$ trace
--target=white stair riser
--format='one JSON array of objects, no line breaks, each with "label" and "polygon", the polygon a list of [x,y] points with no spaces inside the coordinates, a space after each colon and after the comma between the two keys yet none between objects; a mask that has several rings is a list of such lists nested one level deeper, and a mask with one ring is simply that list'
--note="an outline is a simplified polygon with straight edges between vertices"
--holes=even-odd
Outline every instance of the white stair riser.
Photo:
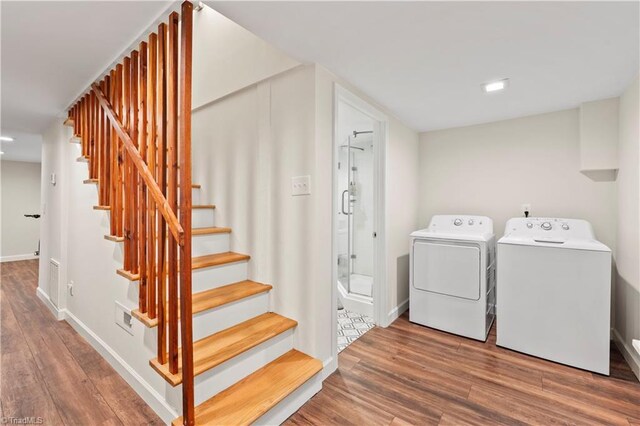
[{"label": "white stair riser", "polygon": [[317,393],[322,389],[322,372],[320,371],[297,389],[281,401],[253,423],[254,426],[261,425],[280,425],[300,408]]},{"label": "white stair riser", "polygon": [[229,284],[245,280],[247,279],[248,271],[248,267],[247,262],[238,262],[214,267],[195,269],[192,274],[192,288],[194,293],[199,292]]},{"label": "white stair riser", "polygon": [[192,256],[194,257],[225,252],[230,251],[230,235],[227,233],[222,233],[218,234],[212,234],[196,235],[192,236]]},{"label": "white stair riser", "polygon": [[[192,256],[195,257],[211,254],[221,253],[230,251],[230,235],[227,233],[221,233],[219,234],[192,235]],[[122,241],[118,243],[113,243],[117,246],[114,249],[114,260],[119,261],[123,261],[123,248]]]},{"label": "white stair riser", "polygon": [[203,208],[199,209],[192,209],[192,227],[195,228],[211,227],[215,226],[215,220],[214,209],[210,208]]},{"label": "white stair riser", "polygon": [[192,188],[192,205],[204,204],[202,200],[202,192],[200,188]]},{"label": "white stair riser", "polygon": [[204,373],[197,376],[195,380],[195,404],[198,405],[225,389],[236,383],[244,378],[287,352],[293,348],[293,328],[255,347]]},{"label": "white stair riser", "polygon": [[218,308],[204,311],[193,316],[193,339],[198,340],[238,324],[265,313],[269,311],[269,294],[267,292],[249,297],[230,304],[224,305]]}]

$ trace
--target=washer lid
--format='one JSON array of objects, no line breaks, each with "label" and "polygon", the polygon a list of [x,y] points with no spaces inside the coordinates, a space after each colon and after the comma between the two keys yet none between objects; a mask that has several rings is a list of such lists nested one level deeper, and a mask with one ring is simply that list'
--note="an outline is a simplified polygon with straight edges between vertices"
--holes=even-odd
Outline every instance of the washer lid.
[{"label": "washer lid", "polygon": [[512,218],[506,223],[505,236],[498,241],[499,244],[510,244],[585,250],[604,251],[608,252],[612,251],[607,246],[596,240],[590,223],[584,220],[574,219],[550,218],[534,217],[530,218]]}]

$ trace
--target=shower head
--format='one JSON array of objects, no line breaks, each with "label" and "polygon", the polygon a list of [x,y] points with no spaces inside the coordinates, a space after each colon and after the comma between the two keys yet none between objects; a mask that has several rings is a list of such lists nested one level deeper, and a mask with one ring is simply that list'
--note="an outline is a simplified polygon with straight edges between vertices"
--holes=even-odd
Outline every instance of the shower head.
[{"label": "shower head", "polygon": [[370,134],[374,132],[372,131],[355,131],[354,129],[353,134],[354,139],[356,137],[360,134]]}]

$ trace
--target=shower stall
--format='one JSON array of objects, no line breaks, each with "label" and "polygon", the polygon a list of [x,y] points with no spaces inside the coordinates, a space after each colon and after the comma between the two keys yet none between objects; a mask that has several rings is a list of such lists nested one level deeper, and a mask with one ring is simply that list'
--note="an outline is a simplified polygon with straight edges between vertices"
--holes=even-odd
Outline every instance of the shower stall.
[{"label": "shower stall", "polygon": [[340,302],[350,311],[354,311],[371,317],[373,313],[372,303],[373,291],[373,275],[374,201],[374,135],[372,130],[360,130],[352,130],[347,137],[341,141],[337,151],[338,186],[339,194],[338,229],[338,285]]}]

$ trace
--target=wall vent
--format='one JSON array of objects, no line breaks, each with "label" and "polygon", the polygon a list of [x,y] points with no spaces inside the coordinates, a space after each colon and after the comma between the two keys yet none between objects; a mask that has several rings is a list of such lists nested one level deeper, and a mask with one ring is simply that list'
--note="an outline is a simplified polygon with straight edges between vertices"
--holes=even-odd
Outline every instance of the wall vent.
[{"label": "wall vent", "polygon": [[49,275],[48,286],[49,296],[52,303],[57,307],[59,307],[59,300],[60,264],[59,262],[52,258],[50,258],[49,267]]}]

